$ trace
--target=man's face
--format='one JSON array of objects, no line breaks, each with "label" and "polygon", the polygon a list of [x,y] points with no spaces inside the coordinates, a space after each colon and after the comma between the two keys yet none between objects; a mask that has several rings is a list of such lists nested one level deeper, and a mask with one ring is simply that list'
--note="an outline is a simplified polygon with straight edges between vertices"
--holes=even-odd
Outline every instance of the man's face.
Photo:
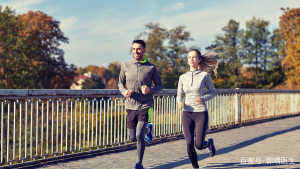
[{"label": "man's face", "polygon": [[143,46],[141,44],[137,43],[133,43],[132,48],[132,52],[134,59],[138,61],[142,61],[144,58],[145,48],[143,48]]}]

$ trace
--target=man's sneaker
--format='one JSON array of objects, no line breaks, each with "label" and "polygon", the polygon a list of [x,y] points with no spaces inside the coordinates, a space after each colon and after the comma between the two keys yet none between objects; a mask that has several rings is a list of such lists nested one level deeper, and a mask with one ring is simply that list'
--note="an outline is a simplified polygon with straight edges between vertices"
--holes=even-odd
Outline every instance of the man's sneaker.
[{"label": "man's sneaker", "polygon": [[139,163],[136,163],[135,168],[136,169],[144,169],[143,165]]},{"label": "man's sneaker", "polygon": [[209,152],[209,156],[212,157],[215,155],[216,151],[214,144],[214,142],[212,138],[211,138],[209,139],[208,140],[208,144]]},{"label": "man's sneaker", "polygon": [[153,127],[152,123],[148,123],[146,126],[146,131],[145,138],[146,142],[150,143],[151,141],[152,143],[153,135]]}]

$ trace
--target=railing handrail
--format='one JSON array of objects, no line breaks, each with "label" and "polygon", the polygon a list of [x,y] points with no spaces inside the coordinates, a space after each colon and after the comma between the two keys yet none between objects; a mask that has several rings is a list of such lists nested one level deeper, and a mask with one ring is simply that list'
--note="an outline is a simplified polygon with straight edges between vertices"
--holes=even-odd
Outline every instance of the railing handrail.
[{"label": "railing handrail", "polygon": [[234,89],[216,89],[217,93],[300,93],[300,90],[287,90],[271,89],[241,89],[238,88]]},{"label": "railing handrail", "polygon": [[[64,89],[0,89],[0,97],[21,97],[52,96],[83,96],[87,96],[87,95],[91,97],[96,96],[121,96],[120,90],[116,89],[84,89],[80,90]],[[242,93],[300,93],[300,90],[294,90],[262,89],[216,89],[216,92],[220,94],[221,93],[227,94]],[[164,89],[159,92],[160,93],[155,94],[156,96],[165,95],[176,95],[176,89]]]},{"label": "railing handrail", "polygon": [[[64,89],[0,89],[0,98],[4,98],[35,97],[41,97],[39,98],[46,97],[97,97],[112,97],[110,96],[119,97],[123,97],[118,89],[84,89],[80,90]],[[154,95],[158,96],[171,95],[176,95],[176,89],[164,89],[158,93]]]}]

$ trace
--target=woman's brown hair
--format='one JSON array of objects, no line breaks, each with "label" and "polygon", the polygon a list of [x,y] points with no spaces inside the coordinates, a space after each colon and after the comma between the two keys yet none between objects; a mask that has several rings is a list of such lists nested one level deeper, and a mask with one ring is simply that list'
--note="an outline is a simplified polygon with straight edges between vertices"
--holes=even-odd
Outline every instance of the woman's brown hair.
[{"label": "woman's brown hair", "polygon": [[189,52],[193,51],[196,52],[198,57],[200,61],[199,68],[201,70],[209,73],[214,72],[216,76],[217,72],[218,64],[218,62],[216,58],[214,58],[207,53],[207,54],[202,55],[200,51],[197,49],[193,49],[189,50]]}]

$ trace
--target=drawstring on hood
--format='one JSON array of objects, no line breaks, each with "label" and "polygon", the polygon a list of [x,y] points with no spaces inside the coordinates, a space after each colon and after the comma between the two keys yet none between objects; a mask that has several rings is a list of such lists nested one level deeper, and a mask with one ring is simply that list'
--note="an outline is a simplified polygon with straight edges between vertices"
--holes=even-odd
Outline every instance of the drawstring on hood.
[{"label": "drawstring on hood", "polygon": [[192,75],[191,76],[191,86],[193,86],[193,83],[194,77],[196,74],[201,73],[201,70],[194,70],[196,71],[191,71]]}]

